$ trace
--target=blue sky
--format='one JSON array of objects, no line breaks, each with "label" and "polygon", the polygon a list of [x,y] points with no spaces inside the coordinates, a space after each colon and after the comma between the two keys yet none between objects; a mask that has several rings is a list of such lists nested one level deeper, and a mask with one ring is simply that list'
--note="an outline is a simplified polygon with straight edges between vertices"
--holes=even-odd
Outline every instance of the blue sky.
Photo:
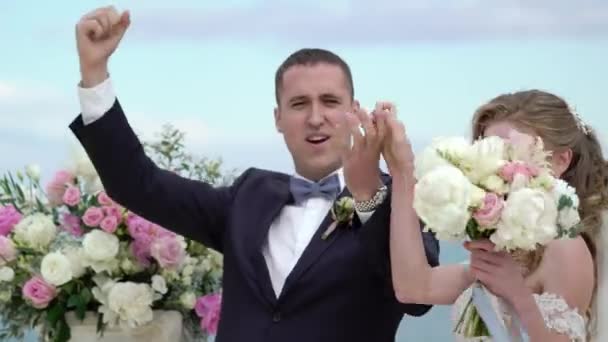
[{"label": "blue sky", "polygon": [[[291,161],[272,123],[274,70],[286,56],[300,47],[324,47],[339,53],[352,66],[358,99],[370,108],[378,98],[396,101],[417,149],[433,136],[447,134],[468,134],[468,120],[476,107],[499,93],[535,87],[557,92],[576,106],[583,117],[600,132],[608,130],[603,101],[608,84],[608,68],[604,65],[608,52],[608,5],[602,1],[584,0],[574,5],[569,1],[536,1],[533,6],[521,1],[495,1],[490,4],[476,0],[424,1],[382,1],[342,0],[325,3],[321,1],[280,1],[233,0],[212,3],[196,1],[115,1],[117,8],[132,10],[132,25],[111,63],[111,71],[117,91],[131,121],[138,131],[148,136],[167,121],[185,130],[192,150],[212,157],[222,156],[228,166],[242,168],[252,165],[290,171]],[[4,47],[0,67],[0,145],[4,151],[0,169],[14,169],[30,162],[38,162],[46,169],[60,166],[73,139],[66,126],[79,110],[75,87],[79,79],[74,39],[74,25],[82,14],[107,2],[93,1],[62,1],[50,3],[21,1],[0,3],[0,38]],[[258,149],[265,153],[251,153]]]},{"label": "blue sky", "polygon": [[[416,148],[420,148],[436,135],[467,135],[469,120],[476,107],[498,94],[530,88],[541,88],[559,94],[575,106],[583,118],[599,132],[604,142],[608,142],[608,124],[605,98],[608,87],[608,3],[604,0],[540,0],[536,1],[496,0],[492,1],[472,0],[295,0],[151,1],[114,1],[118,9],[131,9],[132,25],[111,62],[111,72],[117,92],[133,126],[145,136],[149,136],[168,121],[186,131],[191,151],[213,157],[222,156],[227,166],[243,169],[251,165],[291,172],[291,161],[280,136],[274,130],[272,111],[274,107],[273,77],[276,68],[286,56],[301,47],[324,47],[337,52],[352,66],[357,96],[364,106],[371,107],[377,99],[396,101]],[[40,164],[47,178],[56,168],[65,164],[70,145],[76,142],[67,127],[79,110],[76,88],[79,78],[73,28],[81,15],[98,6],[110,4],[102,1],[40,1],[0,1],[0,57],[0,171],[14,170],[32,162]],[[447,312],[440,309],[435,316],[406,325],[402,338],[416,330],[428,331],[424,340],[448,335]],[[433,328],[439,320],[445,325],[435,336]]]}]

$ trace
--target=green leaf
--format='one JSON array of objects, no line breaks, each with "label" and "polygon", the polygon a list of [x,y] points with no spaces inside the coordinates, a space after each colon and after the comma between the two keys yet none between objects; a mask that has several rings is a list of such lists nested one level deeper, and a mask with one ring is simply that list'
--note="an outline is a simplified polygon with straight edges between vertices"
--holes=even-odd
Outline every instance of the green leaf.
[{"label": "green leaf", "polygon": [[62,318],[58,323],[57,331],[54,339],[52,339],[56,342],[65,342],[69,341],[71,337],[71,333],[70,328],[65,319],[66,318]]},{"label": "green leaf", "polygon": [[58,321],[63,318],[63,317],[65,313],[65,309],[62,302],[56,301],[54,305],[48,310],[47,315],[47,320],[49,324],[51,327],[55,327]]},{"label": "green leaf", "polygon": [[571,207],[573,206],[573,202],[571,198],[569,196],[563,195],[562,195],[559,200],[558,203],[558,211],[560,211],[564,208],[567,207]]},{"label": "green leaf", "polygon": [[79,305],[80,301],[81,300],[79,295],[75,294],[72,294],[68,299],[67,304],[67,308],[75,308]]},{"label": "green leaf", "polygon": [[81,290],[80,295],[82,302],[86,305],[88,305],[92,299],[93,297],[91,291],[89,290],[90,289],[85,287]]}]

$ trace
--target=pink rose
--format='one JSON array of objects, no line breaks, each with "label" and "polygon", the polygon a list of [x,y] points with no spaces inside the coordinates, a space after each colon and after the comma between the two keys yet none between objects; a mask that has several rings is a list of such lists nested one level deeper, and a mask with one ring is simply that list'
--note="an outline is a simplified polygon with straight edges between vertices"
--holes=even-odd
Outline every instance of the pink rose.
[{"label": "pink rose", "polygon": [[100,224],[104,217],[104,214],[101,208],[97,207],[89,207],[85,212],[82,218],[84,223],[88,226],[91,227],[96,227]]},{"label": "pink rose", "polygon": [[31,303],[34,308],[41,309],[46,308],[51,301],[57,296],[57,292],[55,287],[47,283],[40,276],[35,276],[27,281],[24,285],[22,289],[22,293],[23,297]]},{"label": "pink rose", "polygon": [[110,205],[112,206],[103,206],[103,210],[106,216],[112,216],[116,217],[118,223],[119,222],[122,220],[122,216],[121,209],[118,207],[114,205]]},{"label": "pink rose", "polygon": [[100,228],[106,232],[111,234],[115,232],[118,226],[118,221],[115,216],[107,216],[101,221],[100,226]]},{"label": "pink rose", "polygon": [[183,261],[185,257],[185,249],[182,243],[174,237],[163,237],[155,240],[150,247],[150,254],[159,264],[162,268],[170,268],[179,266]]},{"label": "pink rose", "polygon": [[221,294],[209,294],[198,298],[195,305],[195,312],[201,319],[200,325],[202,330],[207,332],[212,335],[216,335],[221,311]]},{"label": "pink rose", "polygon": [[80,189],[75,186],[69,185],[66,190],[63,196],[63,203],[64,203],[69,206],[75,206],[79,203],[80,203],[81,196]]},{"label": "pink rose", "polygon": [[128,231],[131,237],[136,240],[140,241],[144,241],[148,244],[152,244],[156,239],[166,237],[173,237],[177,235],[141,217],[131,213],[130,212],[127,221],[127,225]]},{"label": "pink rose", "polygon": [[516,175],[518,175],[526,180],[530,180],[533,176],[534,177],[538,176],[539,172],[538,168],[525,163],[517,162],[511,162],[506,164],[500,169],[499,173],[501,178],[508,182],[513,182]]},{"label": "pink rose", "polygon": [[67,185],[73,185],[75,177],[71,172],[65,170],[61,170],[56,173],[51,181],[47,184],[46,189],[47,196],[51,205],[55,206],[63,204],[62,198],[66,190]]},{"label": "pink rose", "polygon": [[136,259],[140,264],[141,266],[146,267],[150,266],[150,257],[151,259],[150,250],[150,245],[146,243],[141,241],[135,240],[130,246],[131,252]]},{"label": "pink rose", "polygon": [[15,225],[21,221],[22,215],[16,210],[14,206],[10,204],[6,206],[0,206],[0,236],[7,236],[13,229]]},{"label": "pink rose", "polygon": [[501,216],[502,211],[504,207],[504,203],[503,199],[498,196],[494,193],[487,193],[484,199],[483,206],[474,213],[473,216],[477,222],[481,227],[491,227],[495,225],[499,220]]},{"label": "pink rose", "polygon": [[100,192],[97,197],[97,199],[100,205],[103,206],[110,206],[114,204],[113,200],[104,192]]},{"label": "pink rose", "polygon": [[15,260],[17,252],[14,244],[11,239],[8,238],[0,235],[0,266],[1,266],[8,262]]},{"label": "pink rose", "polygon": [[83,235],[84,233],[81,226],[81,221],[79,217],[68,213],[64,213],[62,217],[62,228],[73,235],[79,237]]}]

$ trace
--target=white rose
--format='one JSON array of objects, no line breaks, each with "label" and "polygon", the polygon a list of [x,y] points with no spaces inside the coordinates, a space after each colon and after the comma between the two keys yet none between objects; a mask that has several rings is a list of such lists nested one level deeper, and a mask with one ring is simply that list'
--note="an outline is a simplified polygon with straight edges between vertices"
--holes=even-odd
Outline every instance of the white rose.
[{"label": "white rose", "polygon": [[36,213],[26,217],[17,224],[14,229],[14,236],[16,240],[32,248],[39,250],[43,250],[48,247],[55,237],[57,233],[57,228],[55,225],[51,216],[40,213]]},{"label": "white rose", "polygon": [[98,177],[97,171],[85,151],[79,146],[75,146],[72,152],[72,159],[71,164],[69,168],[73,173],[74,175],[82,177],[88,180],[92,180]]},{"label": "white rose", "polygon": [[194,308],[196,304],[196,297],[194,293],[190,292],[186,292],[181,295],[179,299],[181,303],[184,308],[190,310],[194,309]]},{"label": "white rose", "polygon": [[152,283],[152,288],[157,292],[161,294],[166,294],[168,290],[167,285],[165,280],[162,276],[158,275],[155,275],[151,277]]},{"label": "white rose", "polygon": [[509,186],[502,178],[495,174],[491,174],[480,182],[480,185],[489,191],[499,194],[506,194],[509,190]]},{"label": "white rose", "polygon": [[31,165],[27,165],[25,171],[27,176],[31,179],[35,181],[38,181],[40,178],[41,170],[39,165],[35,164],[29,164]]},{"label": "white rose", "polygon": [[496,244],[499,249],[512,250],[516,249],[533,250],[539,245],[545,245],[557,236],[557,229],[556,225],[557,215],[557,208],[553,199],[545,192],[539,190],[527,188],[525,188],[511,192],[507,198],[497,229],[489,239]]},{"label": "white rose", "polygon": [[497,174],[500,169],[506,162],[506,151],[505,144],[503,139],[495,136],[491,136],[485,138],[476,140],[468,151],[467,155],[464,159],[462,167],[466,174],[473,183],[478,184],[490,175]]},{"label": "white rose", "polygon": [[425,229],[430,230],[436,233],[438,238],[443,240],[460,239],[464,238],[466,226],[471,217],[469,209],[474,199],[474,193],[473,186],[458,168],[451,166],[442,166],[435,169],[422,178],[415,186],[414,208],[419,216],[425,223]]},{"label": "white rose", "polygon": [[72,274],[74,278],[79,278],[85,273],[86,269],[84,261],[84,254],[82,248],[70,247],[65,247],[62,252],[69,261],[72,269]]},{"label": "white rose", "polygon": [[192,275],[194,271],[194,267],[192,265],[188,265],[183,268],[182,273],[183,276],[190,276]]},{"label": "white rose", "polygon": [[[455,162],[461,161],[468,152],[466,151],[470,148],[470,144],[462,137],[439,137],[433,139],[431,145],[425,148],[420,155],[416,156],[415,161],[415,169],[414,174],[415,178],[419,180],[432,170],[440,166],[453,165],[450,161]],[[443,157],[446,157],[450,160],[447,160]]]},{"label": "white rose", "polygon": [[150,286],[146,284],[129,282],[121,282],[114,284],[110,290],[107,297],[108,309],[114,313],[121,324],[125,324],[133,328],[140,326],[152,321],[153,317],[153,312],[151,306],[153,302],[154,293]]},{"label": "white rose", "polygon": [[43,257],[41,264],[41,273],[45,281],[51,284],[56,286],[60,286],[72,280],[73,276],[72,271],[72,267],[68,258],[59,252],[51,252]]},{"label": "white rose", "polygon": [[15,275],[14,271],[12,268],[5,266],[1,267],[0,268],[0,282],[9,282],[13,280]]},{"label": "white rose", "polygon": [[107,233],[99,229],[95,229],[86,234],[83,240],[83,250],[86,256],[92,260],[97,261],[107,261],[113,259],[117,256],[119,249],[119,240],[117,236],[112,234]]},{"label": "white rose", "polygon": [[576,190],[566,182],[560,179],[556,179],[553,184],[552,194],[555,200],[558,205],[562,196],[566,196],[572,200],[572,207],[577,208],[579,207],[579,199],[576,193]]},{"label": "white rose", "polygon": [[558,216],[558,223],[560,227],[564,229],[569,230],[575,227],[580,221],[580,216],[578,210],[572,207],[566,207],[559,211]]}]

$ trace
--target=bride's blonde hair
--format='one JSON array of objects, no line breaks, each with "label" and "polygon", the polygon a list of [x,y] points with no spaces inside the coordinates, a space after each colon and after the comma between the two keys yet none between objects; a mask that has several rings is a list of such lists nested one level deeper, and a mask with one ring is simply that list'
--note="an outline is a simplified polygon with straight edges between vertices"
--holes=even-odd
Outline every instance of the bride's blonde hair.
[{"label": "bride's blonde hair", "polygon": [[[506,121],[520,127],[530,129],[542,138],[547,148],[557,153],[568,149],[572,150],[572,159],[568,168],[561,178],[575,188],[580,199],[580,214],[583,228],[581,232],[593,256],[595,272],[594,299],[597,288],[598,274],[597,247],[601,245],[599,236],[602,225],[602,213],[608,206],[608,164],[603,155],[601,145],[594,131],[582,121],[579,115],[561,98],[553,94],[538,90],[530,90],[500,95],[478,109],[475,114],[472,121],[472,132],[474,138],[483,136],[486,127],[494,122]],[[533,269],[537,267],[542,257],[543,250],[541,249],[533,253],[527,266]],[[590,318],[595,317],[595,299],[588,313]]]}]

